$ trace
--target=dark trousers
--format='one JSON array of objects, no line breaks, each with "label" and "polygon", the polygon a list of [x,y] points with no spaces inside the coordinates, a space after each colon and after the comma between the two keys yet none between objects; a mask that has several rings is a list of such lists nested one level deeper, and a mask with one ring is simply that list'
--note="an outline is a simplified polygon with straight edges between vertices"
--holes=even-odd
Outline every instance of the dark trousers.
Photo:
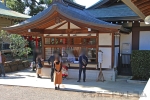
[{"label": "dark trousers", "polygon": [[36,69],[36,62],[34,60],[34,64],[32,70],[33,71],[37,70]]},{"label": "dark trousers", "polygon": [[55,68],[51,67],[51,82],[53,82],[54,76],[54,69]]},{"label": "dark trousers", "polygon": [[79,81],[80,81],[82,72],[83,70],[83,81],[85,81],[86,77],[86,68],[84,68],[80,67],[79,70]]},{"label": "dark trousers", "polygon": [[5,77],[5,70],[3,64],[0,64],[0,70],[1,70],[0,75],[1,77],[1,72]]}]

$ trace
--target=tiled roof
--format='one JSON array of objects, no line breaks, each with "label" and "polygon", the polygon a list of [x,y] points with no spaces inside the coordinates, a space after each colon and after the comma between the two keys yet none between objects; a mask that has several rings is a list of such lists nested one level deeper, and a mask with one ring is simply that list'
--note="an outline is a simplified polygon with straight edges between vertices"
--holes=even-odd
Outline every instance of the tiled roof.
[{"label": "tiled roof", "polygon": [[21,19],[19,20],[31,18],[30,16],[16,12],[17,11],[13,11],[8,8],[3,4],[0,2],[0,16],[2,17],[6,17],[12,19]]},{"label": "tiled roof", "polygon": [[124,4],[120,4],[122,5],[114,5],[109,7],[96,9],[87,9],[86,12],[97,18],[104,18],[109,17],[107,18],[120,17],[137,17],[138,15],[132,11],[129,7]]},{"label": "tiled roof", "polygon": [[66,6],[60,3],[56,2],[55,3],[50,6],[50,7],[36,15],[29,19],[19,24],[12,26],[11,27],[21,26],[24,25],[28,25],[34,23],[34,24],[39,21],[40,21],[49,16],[55,11],[56,11],[62,15],[68,18],[69,19],[76,21],[80,23],[80,22],[82,23],[91,25],[101,27],[112,28],[116,29],[120,29],[120,27],[122,26],[113,24],[97,19],[94,17],[88,14],[85,9],[83,10],[75,8],[70,6]]}]

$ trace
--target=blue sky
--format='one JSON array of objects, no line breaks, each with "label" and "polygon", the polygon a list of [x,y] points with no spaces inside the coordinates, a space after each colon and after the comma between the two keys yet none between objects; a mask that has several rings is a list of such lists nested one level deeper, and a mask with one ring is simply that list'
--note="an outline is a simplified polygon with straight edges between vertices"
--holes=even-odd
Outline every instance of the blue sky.
[{"label": "blue sky", "polygon": [[74,0],[75,2],[81,5],[86,6],[86,8],[87,8],[99,1],[101,0]]}]

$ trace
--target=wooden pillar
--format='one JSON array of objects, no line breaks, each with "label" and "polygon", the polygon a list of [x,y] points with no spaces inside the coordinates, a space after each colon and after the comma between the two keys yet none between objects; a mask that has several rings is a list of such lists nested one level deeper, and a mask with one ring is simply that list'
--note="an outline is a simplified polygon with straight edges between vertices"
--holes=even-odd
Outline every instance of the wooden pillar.
[{"label": "wooden pillar", "polygon": [[98,66],[98,57],[99,45],[99,33],[96,33],[97,38],[96,39],[96,60]]},{"label": "wooden pillar", "polygon": [[41,36],[42,42],[42,56],[45,60],[45,52],[44,43],[45,39],[44,41],[44,36],[45,35]]},{"label": "wooden pillar", "polygon": [[140,23],[137,21],[133,23],[132,26],[132,50],[139,50],[139,44],[140,32],[139,27],[140,29]]},{"label": "wooden pillar", "polygon": [[114,63],[115,59],[114,61],[115,57],[113,56],[115,56],[114,52],[115,54],[115,33],[112,33],[112,43],[111,47],[112,51],[112,56],[111,60],[112,64],[111,62],[112,66],[111,64],[112,68],[114,67]]},{"label": "wooden pillar", "polygon": [[38,40],[37,35],[35,41],[36,39],[36,48],[38,48]]}]

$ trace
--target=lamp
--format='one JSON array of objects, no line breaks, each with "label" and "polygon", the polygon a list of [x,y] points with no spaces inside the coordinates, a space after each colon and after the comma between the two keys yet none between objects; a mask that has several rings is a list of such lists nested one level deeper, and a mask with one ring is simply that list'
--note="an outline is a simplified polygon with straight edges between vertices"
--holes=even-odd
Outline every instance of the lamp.
[{"label": "lamp", "polygon": [[145,24],[150,24],[150,15],[146,17],[145,20]]},{"label": "lamp", "polygon": [[91,31],[91,28],[88,28],[88,31]]},{"label": "lamp", "polygon": [[28,32],[31,32],[31,29],[28,29]]}]

